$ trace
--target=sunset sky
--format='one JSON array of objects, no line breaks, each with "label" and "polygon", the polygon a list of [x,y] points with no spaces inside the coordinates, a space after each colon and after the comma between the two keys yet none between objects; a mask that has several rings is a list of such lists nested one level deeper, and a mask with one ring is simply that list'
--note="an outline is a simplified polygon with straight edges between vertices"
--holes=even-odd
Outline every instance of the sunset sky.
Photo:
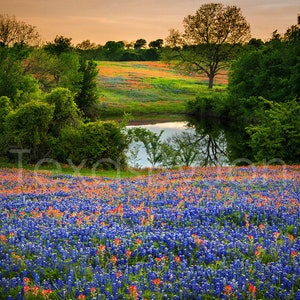
[{"label": "sunset sky", "polygon": [[[194,14],[202,4],[210,3],[215,1],[195,0],[0,0],[1,14],[16,15],[16,18],[36,27],[42,37],[43,41],[53,41],[58,34],[72,39],[72,43],[76,44],[88,39],[92,42],[103,45],[109,40],[116,41],[124,40],[130,42],[143,37],[148,43],[159,38],[165,39],[168,35],[170,28],[182,30],[182,19],[189,14]],[[251,26],[252,37],[259,38],[265,40],[270,38],[274,30],[278,29],[279,33],[284,33],[289,26],[297,24],[297,15],[300,11],[300,0],[223,0],[218,2],[228,5],[235,5],[241,8],[242,13]]]}]

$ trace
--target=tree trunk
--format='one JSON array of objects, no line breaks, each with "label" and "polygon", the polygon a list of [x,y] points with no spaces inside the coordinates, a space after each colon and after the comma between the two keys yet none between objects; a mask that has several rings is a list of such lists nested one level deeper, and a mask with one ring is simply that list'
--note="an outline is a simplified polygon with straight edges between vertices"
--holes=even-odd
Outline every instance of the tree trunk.
[{"label": "tree trunk", "polygon": [[213,88],[213,84],[215,75],[214,71],[211,71],[209,75],[209,80],[208,87],[209,89]]}]

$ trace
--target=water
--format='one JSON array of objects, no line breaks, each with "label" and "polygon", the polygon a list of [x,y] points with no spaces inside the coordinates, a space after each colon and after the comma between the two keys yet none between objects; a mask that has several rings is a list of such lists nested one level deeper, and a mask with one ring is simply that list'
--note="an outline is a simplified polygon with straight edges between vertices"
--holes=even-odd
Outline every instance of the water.
[{"label": "water", "polygon": [[[157,134],[159,134],[163,129],[163,133],[161,137],[161,141],[165,141],[169,138],[175,135],[178,135],[184,132],[189,132],[194,133],[196,129],[188,127],[188,122],[180,121],[175,122],[165,122],[153,124],[140,125],[134,126],[128,126],[127,128],[141,127],[149,130]],[[135,146],[138,147],[137,156],[133,158],[129,158],[128,164],[132,167],[138,167],[143,168],[152,166],[148,160],[146,151],[142,143],[138,142],[139,143],[133,143],[130,148],[128,154],[130,156],[129,152],[133,150]]]}]

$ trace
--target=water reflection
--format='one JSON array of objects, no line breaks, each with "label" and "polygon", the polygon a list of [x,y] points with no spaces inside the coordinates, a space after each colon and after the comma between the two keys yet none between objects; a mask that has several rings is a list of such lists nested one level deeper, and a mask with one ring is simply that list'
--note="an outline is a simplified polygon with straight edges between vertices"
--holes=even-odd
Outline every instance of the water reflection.
[{"label": "water reflection", "polygon": [[[189,121],[171,122],[164,122],[153,124],[147,124],[132,126],[128,126],[128,128],[132,128],[139,127],[147,129],[154,133],[159,134],[163,130],[161,141],[166,143],[177,151],[177,164],[184,165],[200,166],[209,165],[228,165],[227,152],[227,146],[224,132],[218,127],[209,127],[194,120],[187,120]],[[145,148],[141,142],[135,142],[130,147],[128,154],[129,165],[133,167],[153,167],[149,161],[147,153]],[[166,157],[165,162],[169,159],[169,164],[172,164],[171,157]],[[164,156],[168,156],[167,152]]]}]

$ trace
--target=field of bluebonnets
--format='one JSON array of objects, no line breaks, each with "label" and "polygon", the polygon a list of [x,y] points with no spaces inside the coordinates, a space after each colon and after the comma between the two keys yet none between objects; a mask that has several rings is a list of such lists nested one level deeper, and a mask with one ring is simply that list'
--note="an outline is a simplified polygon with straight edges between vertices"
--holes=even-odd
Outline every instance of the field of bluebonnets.
[{"label": "field of bluebonnets", "polygon": [[192,168],[127,179],[110,179],[99,177],[80,177],[4,169],[0,173],[0,299],[7,299],[300,299],[300,242],[299,238],[300,196],[300,166],[255,167]]}]

